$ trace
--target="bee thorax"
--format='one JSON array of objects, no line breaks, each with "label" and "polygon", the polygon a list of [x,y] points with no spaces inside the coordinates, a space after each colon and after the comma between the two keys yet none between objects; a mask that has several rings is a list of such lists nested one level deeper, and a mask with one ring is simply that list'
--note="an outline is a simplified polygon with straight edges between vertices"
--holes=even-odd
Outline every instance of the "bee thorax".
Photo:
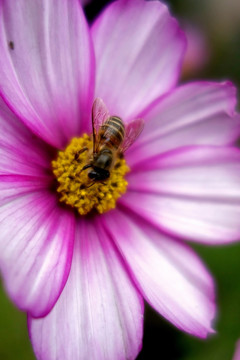
[{"label": "bee thorax", "polygon": [[113,163],[113,152],[109,149],[106,148],[106,149],[101,150],[94,158],[92,165],[94,169],[97,168],[97,169],[108,170],[110,169]]}]

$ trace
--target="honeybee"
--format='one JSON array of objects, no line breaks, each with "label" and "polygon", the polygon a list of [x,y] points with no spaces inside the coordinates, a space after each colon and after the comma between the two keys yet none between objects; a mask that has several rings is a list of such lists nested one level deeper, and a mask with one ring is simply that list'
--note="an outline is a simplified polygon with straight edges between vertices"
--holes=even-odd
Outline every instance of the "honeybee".
[{"label": "honeybee", "polygon": [[[89,168],[92,169],[88,172],[88,176],[93,182],[102,182],[110,177],[111,170],[115,163],[118,156],[122,156],[126,150],[130,147],[140,134],[143,128],[144,124],[142,119],[133,120],[127,124],[124,124],[121,118],[117,116],[110,116],[107,108],[103,101],[99,98],[96,98],[93,104],[92,111],[93,150],[89,162],[82,169],[82,171]],[[82,151],[89,150],[87,149],[82,149]]]}]

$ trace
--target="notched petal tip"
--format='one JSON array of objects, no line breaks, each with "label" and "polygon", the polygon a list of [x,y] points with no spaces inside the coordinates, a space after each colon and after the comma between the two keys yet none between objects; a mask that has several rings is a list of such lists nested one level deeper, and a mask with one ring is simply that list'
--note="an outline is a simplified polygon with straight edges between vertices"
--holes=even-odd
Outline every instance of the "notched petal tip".
[{"label": "notched petal tip", "polygon": [[[239,240],[240,232],[239,218],[240,214],[240,153],[238,149],[231,147],[201,146],[193,146],[177,149],[158,157],[152,162],[152,168],[130,173],[128,178],[129,186],[129,192],[119,201],[135,212],[170,235],[209,244],[222,244]],[[141,191],[141,203],[137,200]]]},{"label": "notched petal tip", "polygon": [[107,7],[93,25],[91,30],[95,48],[97,64],[96,96],[100,96],[103,100],[107,99],[110,111],[116,113],[125,119],[137,117],[157,98],[171,89],[175,86],[180,74],[186,43],[185,35],[174,18],[169,14],[167,6],[157,1],[140,1],[117,1]]},{"label": "notched petal tip", "polygon": [[[58,208],[55,197],[46,191],[42,190],[21,196],[5,204],[0,208],[0,231],[1,267],[3,278],[7,291],[12,299],[19,308],[30,313],[32,316],[39,317],[44,316],[51,310],[58,298],[66,283],[70,269],[72,256],[75,224],[73,215]],[[14,226],[10,225],[14,222]]]},{"label": "notched petal tip", "polygon": [[149,224],[133,214],[125,208],[124,211],[114,211],[114,213],[104,215],[105,225],[112,237],[125,260],[130,273],[136,285],[148,303],[162,315],[180,329],[188,333],[197,337],[204,338],[213,331],[211,324],[215,315],[215,296],[214,281],[205,266],[199,258],[188,246],[161,233]]}]

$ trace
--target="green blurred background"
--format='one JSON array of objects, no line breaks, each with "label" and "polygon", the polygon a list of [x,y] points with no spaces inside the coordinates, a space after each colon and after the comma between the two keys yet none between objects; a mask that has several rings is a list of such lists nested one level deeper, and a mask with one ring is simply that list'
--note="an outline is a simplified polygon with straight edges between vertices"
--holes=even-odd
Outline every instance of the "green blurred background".
[{"label": "green blurred background", "polygon": [[[164,320],[146,305],[143,349],[138,360],[228,360],[232,359],[236,341],[240,336],[240,244],[234,244],[230,246],[214,247],[199,246],[194,245],[195,249],[203,259],[216,279],[218,314],[215,326],[217,333],[205,341],[194,338],[177,330]],[[182,79],[184,82],[193,79],[231,80],[240,88],[240,0],[169,0],[168,4],[173,14],[177,16],[183,27],[190,28],[199,35],[200,39],[199,45],[196,37],[197,51],[201,50],[198,55],[198,61],[202,59],[197,66],[188,59]],[[1,286],[0,299],[1,318],[0,339],[0,360],[33,360],[34,356],[28,339],[25,314],[18,311],[9,301]],[[95,0],[86,6],[86,14],[91,21],[101,9],[106,1]]]}]

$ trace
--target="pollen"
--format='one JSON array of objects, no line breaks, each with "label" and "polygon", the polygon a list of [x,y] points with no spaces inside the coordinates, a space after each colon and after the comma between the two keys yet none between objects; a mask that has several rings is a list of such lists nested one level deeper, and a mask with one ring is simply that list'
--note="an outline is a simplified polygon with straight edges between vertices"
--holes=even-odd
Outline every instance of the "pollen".
[{"label": "pollen", "polygon": [[102,182],[93,182],[88,176],[89,169],[82,170],[84,169],[82,168],[90,162],[93,145],[91,138],[85,133],[81,138],[73,138],[71,142],[64,151],[59,151],[57,159],[52,162],[52,169],[58,183],[57,191],[59,194],[59,200],[64,203],[76,209],[80,215],[85,215],[93,211],[96,211],[101,214],[115,208],[117,199],[126,192],[127,186],[128,184],[124,177],[126,173],[130,170],[126,163],[125,159],[118,156],[115,161],[113,168],[110,171],[110,177]]}]

